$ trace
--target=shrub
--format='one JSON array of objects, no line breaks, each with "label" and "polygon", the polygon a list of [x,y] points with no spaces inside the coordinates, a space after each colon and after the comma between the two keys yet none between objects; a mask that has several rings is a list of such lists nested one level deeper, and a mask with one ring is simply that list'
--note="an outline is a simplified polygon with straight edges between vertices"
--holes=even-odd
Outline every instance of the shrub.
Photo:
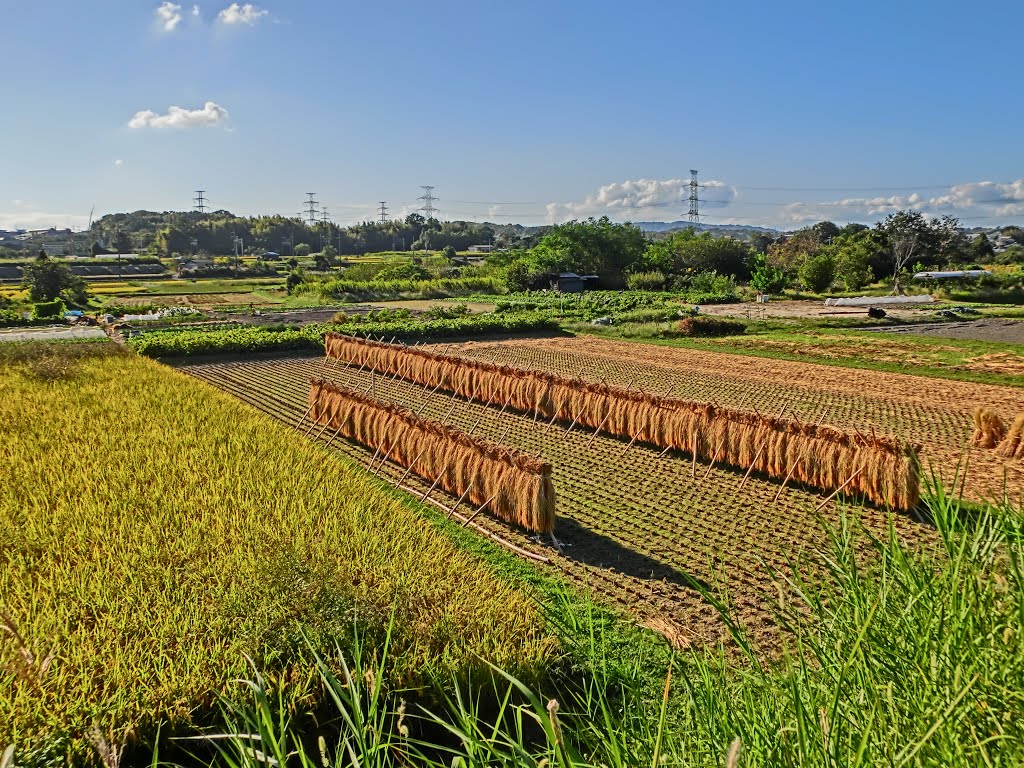
[{"label": "shrub", "polygon": [[66,310],[63,300],[58,298],[51,301],[42,302],[38,302],[33,305],[32,314],[32,319],[57,318],[62,317]]},{"label": "shrub", "polygon": [[800,267],[799,274],[802,283],[810,290],[816,293],[820,293],[829,289],[835,279],[836,265],[835,259],[830,253],[820,252],[813,256],[809,256]]},{"label": "shrub", "polygon": [[461,303],[449,306],[441,305],[435,305],[422,314],[423,316],[433,319],[449,319],[463,317],[469,315],[470,311],[467,305]]},{"label": "shrub", "polygon": [[645,272],[639,272],[631,274],[626,277],[626,285],[629,290],[664,290],[666,283],[666,278],[665,274],[659,271],[649,271]]},{"label": "shrub", "polygon": [[735,278],[730,275],[719,274],[715,271],[696,273],[689,281],[689,291],[692,293],[719,296],[735,296],[736,292]]},{"label": "shrub", "polygon": [[373,279],[377,282],[403,281],[408,280],[412,281],[427,280],[430,278],[430,273],[421,266],[411,263],[402,263],[391,265],[378,272]]},{"label": "shrub", "polygon": [[715,317],[704,315],[697,315],[692,317],[683,318],[676,324],[676,329],[681,335],[693,337],[702,337],[725,336],[745,333],[746,325],[739,321],[727,318]]}]

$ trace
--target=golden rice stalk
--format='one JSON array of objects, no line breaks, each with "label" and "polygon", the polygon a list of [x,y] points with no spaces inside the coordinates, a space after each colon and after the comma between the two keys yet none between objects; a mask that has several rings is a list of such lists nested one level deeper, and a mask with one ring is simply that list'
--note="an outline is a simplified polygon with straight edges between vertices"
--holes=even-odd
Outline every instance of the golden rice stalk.
[{"label": "golden rice stalk", "polygon": [[552,533],[555,525],[555,496],[550,463],[529,455],[467,434],[451,426],[420,417],[394,404],[380,401],[361,393],[314,378],[309,389],[310,419],[376,451],[381,455],[458,497],[464,497],[477,506],[486,504],[495,516],[535,532]]},{"label": "golden rice stalk", "polygon": [[744,470],[750,468],[768,476],[830,491],[839,487],[881,505],[907,510],[917,504],[919,497],[919,447],[888,437],[870,437],[786,418],[775,418],[695,401],[652,395],[634,390],[571,379],[544,371],[522,369],[337,334],[326,334],[325,354],[346,363],[379,371],[401,371],[404,378],[431,388],[439,385],[455,394],[493,405],[509,407],[542,419],[576,423],[625,439],[686,451],[707,461]]}]

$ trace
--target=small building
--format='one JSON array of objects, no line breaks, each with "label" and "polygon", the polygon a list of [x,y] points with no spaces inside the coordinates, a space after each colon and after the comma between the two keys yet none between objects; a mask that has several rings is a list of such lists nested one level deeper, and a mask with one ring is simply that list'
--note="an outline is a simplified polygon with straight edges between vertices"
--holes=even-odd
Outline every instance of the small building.
[{"label": "small building", "polygon": [[478,253],[491,253],[495,247],[489,244],[481,244],[479,245],[470,245],[468,249],[469,252]]},{"label": "small building", "polygon": [[558,292],[567,293],[577,293],[594,288],[598,279],[598,275],[586,275],[582,276],[575,273],[568,272],[555,274],[551,275],[551,289]]}]

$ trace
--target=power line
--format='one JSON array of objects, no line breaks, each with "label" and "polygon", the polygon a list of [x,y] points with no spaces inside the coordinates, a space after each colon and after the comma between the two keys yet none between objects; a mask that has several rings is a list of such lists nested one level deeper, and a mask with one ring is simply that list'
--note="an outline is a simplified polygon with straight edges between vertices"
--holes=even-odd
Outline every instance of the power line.
[{"label": "power line", "polygon": [[388,210],[386,205],[386,201],[380,201],[379,206],[379,223],[382,225],[386,225],[388,218]]}]

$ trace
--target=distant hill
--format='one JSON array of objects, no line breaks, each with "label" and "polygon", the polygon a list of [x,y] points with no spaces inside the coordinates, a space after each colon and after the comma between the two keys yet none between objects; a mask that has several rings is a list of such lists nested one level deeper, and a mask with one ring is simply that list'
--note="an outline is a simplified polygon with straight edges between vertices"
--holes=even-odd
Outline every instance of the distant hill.
[{"label": "distant hill", "polygon": [[718,235],[730,235],[740,238],[745,238],[755,233],[762,233],[779,234],[781,230],[750,225],[730,224],[692,224],[686,221],[676,221],[672,222],[634,222],[635,225],[645,231],[658,233],[669,232],[686,229],[692,227],[697,231],[708,231]]}]

